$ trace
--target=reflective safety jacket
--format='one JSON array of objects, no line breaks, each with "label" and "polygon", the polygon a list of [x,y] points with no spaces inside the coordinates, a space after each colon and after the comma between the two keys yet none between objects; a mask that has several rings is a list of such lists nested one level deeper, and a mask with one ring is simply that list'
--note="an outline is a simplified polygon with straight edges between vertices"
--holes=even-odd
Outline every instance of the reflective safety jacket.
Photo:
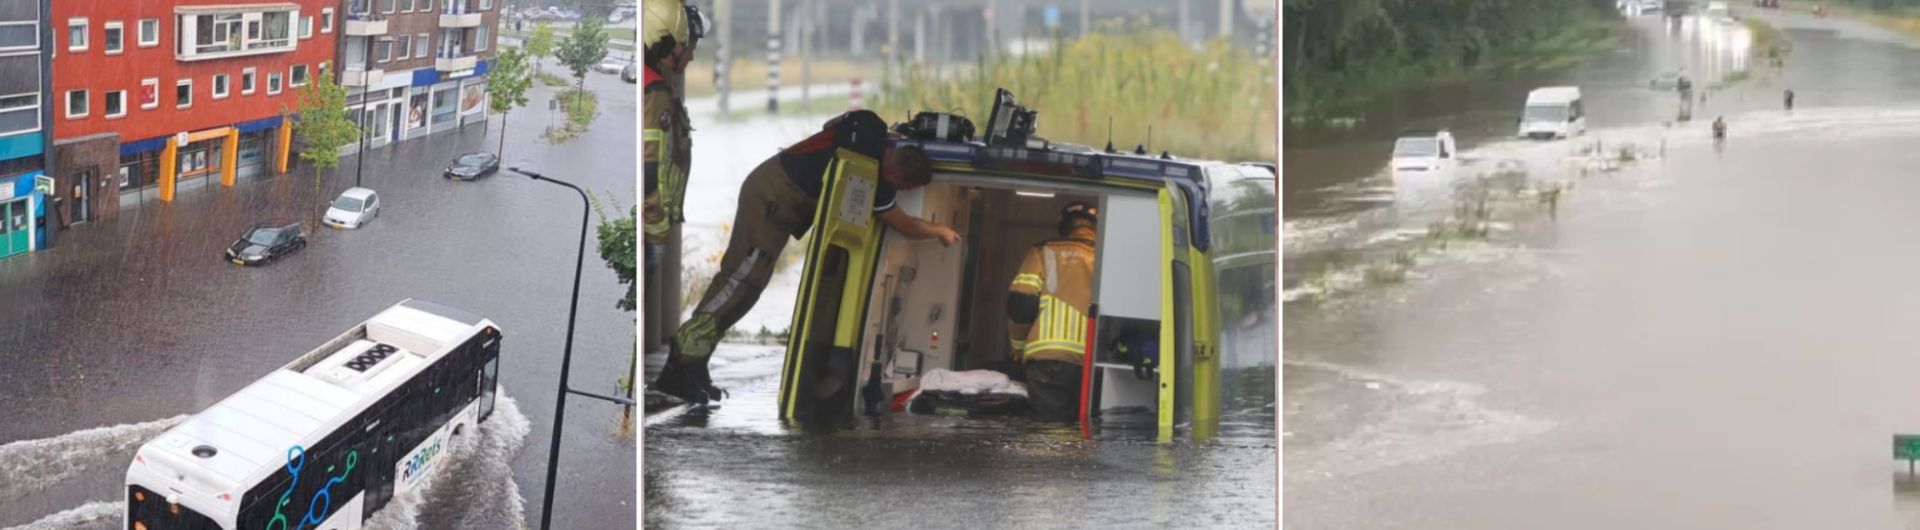
[{"label": "reflective safety jacket", "polygon": [[648,243],[663,243],[672,224],[684,222],[683,207],[691,160],[690,122],[682,100],[677,96],[672,83],[649,66],[644,68],[643,129],[642,161],[644,168],[643,229]]},{"label": "reflective safety jacket", "polygon": [[1086,352],[1087,310],[1090,304],[1095,252],[1093,228],[1080,227],[1070,237],[1050,240],[1038,244],[1027,253],[1009,289],[1008,307],[1010,340],[1014,360],[1044,360],[1083,364]]}]

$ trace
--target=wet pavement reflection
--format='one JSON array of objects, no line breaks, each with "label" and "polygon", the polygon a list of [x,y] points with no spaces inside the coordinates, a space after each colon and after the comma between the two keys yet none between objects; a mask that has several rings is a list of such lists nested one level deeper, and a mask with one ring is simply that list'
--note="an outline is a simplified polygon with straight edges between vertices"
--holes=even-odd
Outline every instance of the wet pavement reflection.
[{"label": "wet pavement reflection", "polygon": [[[134,425],[201,410],[394,303],[410,297],[448,304],[495,320],[505,331],[501,383],[531,424],[520,435],[525,449],[494,455],[508,464],[468,479],[518,488],[470,487],[423,508],[423,527],[474,524],[460,507],[507,518],[494,527],[511,527],[518,516],[537,521],[576,250],[582,205],[570,190],[507,173],[468,183],[443,180],[439,173],[456,154],[495,149],[501,120],[487,122],[368,153],[363,183],[383,196],[383,213],[363,229],[338,231],[310,225],[309,248],[266,267],[231,266],[219,254],[248,224],[270,217],[301,217],[314,202],[315,181],[310,171],[187,190],[170,205],[153,200],[112,220],[82,224],[60,234],[60,247],[0,263],[0,383],[0,444],[69,439],[68,433],[98,427],[145,434]],[[636,89],[612,75],[590,74],[587,86],[600,94],[600,112],[592,131],[568,143],[550,146],[541,137],[554,89],[536,84],[528,106],[511,114],[504,166],[524,166],[577,184],[619,204],[618,213],[634,202]],[[635,442],[631,430],[622,428],[619,408],[599,401],[570,402],[555,523],[557,528],[633,528]],[[614,307],[626,290],[595,255],[588,255],[583,274],[572,379],[574,387],[611,395],[627,366],[634,338],[633,316]],[[24,524],[85,503],[117,499],[132,446],[121,443],[102,457],[40,490],[0,492],[0,526]],[[327,201],[353,184],[357,160],[350,157],[318,186]],[[23,466],[21,462],[0,462],[0,476]]]},{"label": "wet pavement reflection", "polygon": [[[1162,527],[1270,528],[1277,524],[1274,508],[1277,418],[1273,364],[1277,358],[1272,309],[1244,320],[1224,324],[1235,351],[1223,352],[1223,418],[1199,427],[1181,424],[1174,439],[1163,441],[1153,419],[1143,411],[1114,410],[1084,433],[1077,424],[1041,424],[1018,418],[956,418],[895,412],[878,419],[851,416],[831,426],[789,424],[776,411],[783,345],[722,343],[710,365],[715,382],[732,396],[707,414],[684,414],[684,409],[670,409],[647,416],[643,436],[643,488],[646,528],[825,528],[829,527],[1008,528]],[[686,253],[690,269],[700,270],[702,257],[717,262],[740,182],[748,170],[787,143],[811,134],[830,116],[763,118],[714,123],[696,114],[699,129],[689,199]],[[759,302],[735,329],[784,329],[790,324],[800,266],[777,271]],[[648,373],[657,373],[665,355],[648,358]]]},{"label": "wet pavement reflection", "polygon": [[[1556,76],[1493,83],[1499,85],[1580,84],[1593,120],[1588,138],[1544,143],[1496,140],[1497,128],[1462,150],[1468,158],[1522,161],[1532,191],[1549,184],[1569,190],[1552,215],[1534,191],[1495,195],[1494,213],[1474,236],[1436,234],[1429,226],[1457,215],[1446,202],[1425,210],[1391,201],[1367,211],[1314,206],[1331,194],[1289,189],[1288,200],[1305,202],[1308,212],[1288,220],[1283,488],[1288,528],[1907,528],[1920,521],[1920,498],[1886,448],[1893,433],[1920,433],[1920,362],[1909,330],[1920,313],[1920,291],[1908,280],[1920,259],[1909,233],[1920,217],[1908,200],[1920,187],[1911,170],[1920,160],[1910,146],[1920,134],[1920,95],[1911,91],[1920,56],[1904,39],[1837,19],[1745,11],[1775,22],[1795,41],[1785,72],[1755,71],[1753,79],[1711,94],[1690,125],[1668,127],[1669,110],[1639,74],[1695,65],[1671,59],[1698,56],[1653,17],[1633,20],[1627,47]],[[1356,134],[1287,148],[1288,175],[1320,173],[1330,187],[1359,180],[1385,153]],[[1520,95],[1503,95],[1452,107],[1470,122],[1479,107],[1517,115]],[[1720,114],[1731,124],[1726,143],[1714,145],[1705,124]],[[1781,110],[1780,93],[1789,86],[1798,94],[1795,111]]]}]

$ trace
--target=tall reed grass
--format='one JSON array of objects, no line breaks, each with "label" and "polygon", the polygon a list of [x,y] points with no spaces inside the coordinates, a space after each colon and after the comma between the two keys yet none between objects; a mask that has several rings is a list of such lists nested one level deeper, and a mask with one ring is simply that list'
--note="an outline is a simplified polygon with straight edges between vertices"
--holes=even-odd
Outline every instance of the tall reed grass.
[{"label": "tall reed grass", "polygon": [[911,63],[902,65],[897,80],[883,83],[874,109],[890,120],[902,120],[921,110],[952,111],[966,116],[984,130],[996,88],[1012,90],[1020,104],[1039,112],[1038,135],[1051,140],[1102,147],[1108,142],[1108,119],[1114,148],[1129,151],[1144,143],[1156,154],[1164,150],[1181,157],[1238,161],[1275,160],[1278,99],[1272,63],[1216,39],[1197,49],[1184,45],[1171,31],[1151,29],[1144,19],[1129,23],[1109,21],[1103,31],[1072,40],[1053,39],[1048,51],[1012,56],[998,53],[979,57],[971,68],[946,69]]}]

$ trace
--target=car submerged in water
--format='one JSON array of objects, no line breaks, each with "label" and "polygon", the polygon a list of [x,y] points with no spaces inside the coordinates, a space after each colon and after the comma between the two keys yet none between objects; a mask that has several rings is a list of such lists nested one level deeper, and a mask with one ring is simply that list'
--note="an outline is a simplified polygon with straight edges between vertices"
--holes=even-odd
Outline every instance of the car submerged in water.
[{"label": "car submerged in water", "polygon": [[274,262],[292,253],[305,248],[306,242],[304,229],[300,223],[292,221],[275,221],[256,225],[251,228],[225,250],[224,257],[233,264],[244,266],[261,265]]},{"label": "car submerged in water", "polygon": [[[1034,135],[1034,113],[1016,105],[1010,92],[998,91],[985,138],[974,138],[972,123],[963,117],[932,112],[897,126],[894,145],[921,147],[931,160],[934,174],[929,186],[897,193],[896,202],[906,214],[951,227],[964,236],[960,245],[908,239],[875,220],[866,199],[878,183],[879,162],[844,149],[827,169],[805,260],[781,381],[778,414],[790,420],[849,419],[859,414],[889,415],[917,390],[931,369],[986,370],[1008,358],[1006,292],[1028,247],[1057,236],[1054,226],[1063,207],[1080,200],[1098,208],[1096,286],[1084,335],[1088,353],[1080,418],[1100,416],[1104,410],[1144,408],[1166,438],[1177,425],[1191,425],[1195,440],[1210,437],[1221,411],[1223,323],[1238,323],[1274,304],[1271,287],[1276,276],[1277,174],[1271,163],[1239,164],[1149,154],[1144,147],[1128,152],[1051,142]],[[1122,336],[1157,337],[1157,358],[1148,362],[1111,346]]]}]

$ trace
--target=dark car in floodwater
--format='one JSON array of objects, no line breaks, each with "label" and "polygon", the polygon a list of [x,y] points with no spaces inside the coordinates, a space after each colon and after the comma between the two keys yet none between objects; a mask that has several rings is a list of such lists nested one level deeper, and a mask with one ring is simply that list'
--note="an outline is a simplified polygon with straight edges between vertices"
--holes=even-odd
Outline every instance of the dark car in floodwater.
[{"label": "dark car in floodwater", "polygon": [[499,157],[492,153],[469,153],[453,160],[453,164],[446,169],[444,173],[445,178],[456,180],[475,180],[496,173],[499,168]]},{"label": "dark car in floodwater", "polygon": [[225,251],[225,258],[236,265],[246,266],[259,265],[276,261],[285,256],[302,249],[307,245],[304,230],[298,222],[270,222],[254,226],[246,232]]}]

